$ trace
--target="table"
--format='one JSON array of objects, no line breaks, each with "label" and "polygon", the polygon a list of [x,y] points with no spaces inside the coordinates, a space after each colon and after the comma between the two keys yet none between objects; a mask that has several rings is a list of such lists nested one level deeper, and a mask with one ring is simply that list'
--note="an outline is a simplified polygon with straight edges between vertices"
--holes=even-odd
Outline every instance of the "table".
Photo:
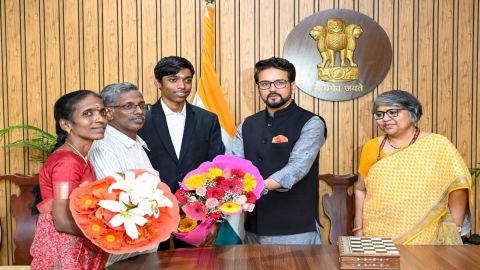
[{"label": "table", "polygon": [[[188,248],[157,252],[149,255],[144,255],[128,259],[110,266],[107,270],[124,269],[133,269],[137,270],[150,269],[197,269],[201,270],[224,269],[259,269],[272,270],[283,269],[287,270],[294,269],[339,269],[337,247],[329,245],[237,245],[231,246],[200,248]],[[401,269],[480,269],[480,246],[399,246]]]}]

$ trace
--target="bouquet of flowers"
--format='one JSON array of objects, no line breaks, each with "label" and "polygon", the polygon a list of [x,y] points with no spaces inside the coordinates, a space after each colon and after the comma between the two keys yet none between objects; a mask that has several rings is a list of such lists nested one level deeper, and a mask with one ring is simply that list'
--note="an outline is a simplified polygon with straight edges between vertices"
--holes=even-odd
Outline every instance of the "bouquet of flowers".
[{"label": "bouquet of flowers", "polygon": [[113,254],[121,254],[151,250],[161,242],[169,238],[172,232],[176,231],[180,216],[178,202],[167,185],[161,182],[158,177],[144,170],[129,170],[124,173],[106,177],[100,180],[88,183],[73,190],[70,196],[70,209],[76,223],[88,239],[107,252]]},{"label": "bouquet of flowers", "polygon": [[219,155],[211,162],[205,162],[200,165],[198,169],[192,171],[186,175],[175,195],[184,213],[184,217],[180,221],[178,228],[178,233],[175,233],[176,237],[184,241],[193,245],[197,245],[203,242],[209,233],[213,224],[218,220],[227,216],[236,215],[244,211],[252,212],[254,208],[256,200],[259,199],[264,186],[263,179],[258,170],[250,161],[238,157],[223,155]]}]

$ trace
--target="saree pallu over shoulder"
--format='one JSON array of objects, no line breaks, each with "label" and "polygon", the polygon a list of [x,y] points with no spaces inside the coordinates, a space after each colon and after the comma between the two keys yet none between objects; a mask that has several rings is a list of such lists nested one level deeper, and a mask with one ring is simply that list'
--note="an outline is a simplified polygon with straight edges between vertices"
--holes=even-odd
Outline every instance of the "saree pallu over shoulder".
[{"label": "saree pallu over shoulder", "polygon": [[468,168],[459,153],[446,137],[436,134],[431,134],[417,140],[415,144],[382,159],[373,165],[365,178],[365,183],[367,192],[364,205],[363,216],[363,228],[365,236],[380,236],[393,238],[396,244],[462,244],[461,240],[448,209],[448,195],[455,190],[467,189],[469,194],[470,209],[472,209],[471,178]]}]

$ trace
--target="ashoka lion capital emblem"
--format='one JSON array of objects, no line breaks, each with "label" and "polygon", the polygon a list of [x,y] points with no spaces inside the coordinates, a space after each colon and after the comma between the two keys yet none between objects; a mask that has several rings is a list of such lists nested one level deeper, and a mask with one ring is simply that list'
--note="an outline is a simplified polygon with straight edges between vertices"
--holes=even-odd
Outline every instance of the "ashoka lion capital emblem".
[{"label": "ashoka lion capital emblem", "polygon": [[[362,35],[363,31],[362,27],[356,24],[351,24],[346,27],[343,19],[335,18],[333,19],[329,19],[326,27],[322,25],[318,25],[313,28],[310,33],[310,36],[317,41],[317,48],[322,58],[322,62],[317,65],[318,75],[318,79],[327,82],[345,82],[357,80],[359,74],[357,65],[354,60],[354,53],[356,46],[356,40]],[[341,62],[340,63],[340,67],[335,67],[335,61],[337,53],[339,53]],[[347,59],[350,64],[347,65]]]}]

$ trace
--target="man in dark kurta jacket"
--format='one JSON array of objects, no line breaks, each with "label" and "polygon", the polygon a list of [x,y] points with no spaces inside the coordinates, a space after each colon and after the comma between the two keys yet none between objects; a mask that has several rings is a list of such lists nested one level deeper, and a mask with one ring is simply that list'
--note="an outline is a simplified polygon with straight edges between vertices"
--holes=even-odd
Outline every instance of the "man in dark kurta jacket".
[{"label": "man in dark kurta jacket", "polygon": [[260,97],[266,103],[266,109],[245,119],[239,127],[232,146],[232,154],[248,159],[258,168],[265,179],[265,187],[269,192],[257,201],[254,211],[247,214],[245,225],[246,233],[245,242],[250,243],[275,244],[321,244],[321,237],[319,233],[318,205],[319,193],[318,178],[319,156],[319,150],[326,138],[326,129],[324,120],[318,116],[297,106],[295,101],[291,99],[292,93],[297,87],[295,83],[295,67],[287,60],[280,58],[271,58],[255,63],[255,79]]}]

